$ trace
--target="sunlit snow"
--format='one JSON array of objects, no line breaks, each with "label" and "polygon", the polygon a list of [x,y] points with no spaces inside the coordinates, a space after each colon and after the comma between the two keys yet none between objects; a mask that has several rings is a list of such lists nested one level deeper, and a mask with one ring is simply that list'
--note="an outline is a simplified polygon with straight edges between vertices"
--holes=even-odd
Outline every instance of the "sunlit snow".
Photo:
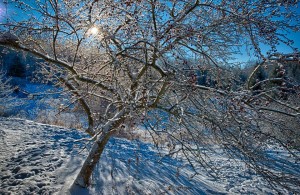
[{"label": "sunlit snow", "polygon": [[[83,138],[84,134],[74,129],[66,129],[59,127],[35,123],[27,120],[4,118],[0,118],[0,194],[93,194],[174,194],[226,194],[231,193],[276,194],[276,192],[264,181],[242,163],[238,160],[226,158],[220,154],[209,154],[214,158],[216,166],[220,167],[218,180],[211,178],[208,173],[204,171],[199,175],[192,177],[193,173],[190,166],[183,160],[160,156],[156,150],[152,145],[139,141],[129,141],[124,139],[114,138],[110,140],[93,175],[91,185],[88,189],[76,188],[70,189],[71,184],[83,161],[87,153],[83,143],[73,141]],[[271,155],[279,154],[284,156],[284,151],[270,151]],[[286,167],[297,172],[300,176],[299,167]],[[283,194],[289,192],[282,190]]]}]

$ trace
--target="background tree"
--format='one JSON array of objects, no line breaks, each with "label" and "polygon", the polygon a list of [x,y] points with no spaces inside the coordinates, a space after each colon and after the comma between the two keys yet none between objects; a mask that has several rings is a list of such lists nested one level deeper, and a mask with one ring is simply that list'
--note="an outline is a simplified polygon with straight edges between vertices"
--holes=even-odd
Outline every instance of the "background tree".
[{"label": "background tree", "polygon": [[[180,153],[189,161],[196,174],[198,164],[209,168],[209,158],[199,149],[204,145],[208,147],[216,144],[231,155],[241,157],[249,167],[254,169],[272,183],[280,184],[288,188],[299,183],[299,177],[290,173],[283,175],[270,169],[270,159],[265,152],[267,144],[278,144],[288,150],[294,159],[299,160],[299,155],[290,149],[286,142],[268,134],[268,128],[275,128],[284,131],[289,131],[298,136],[294,128],[287,126],[287,119],[277,120],[283,115],[293,119],[294,124],[299,125],[299,109],[294,103],[299,100],[297,95],[295,101],[286,103],[273,99],[274,104],[279,105],[278,109],[269,106],[270,99],[266,96],[271,89],[263,89],[257,96],[253,91],[252,77],[262,65],[258,64],[250,76],[246,87],[234,87],[234,74],[231,70],[232,54],[239,52],[241,45],[248,45],[262,62],[267,60],[260,50],[261,45],[269,45],[272,53],[280,42],[291,46],[292,41],[283,33],[289,31],[297,31],[299,26],[296,1],[283,1],[279,0],[269,1],[201,1],[117,0],[71,0],[17,1],[10,0],[7,7],[16,6],[17,14],[27,16],[22,19],[17,16],[10,16],[7,22],[1,25],[3,33],[0,40],[2,45],[29,52],[45,60],[44,66],[56,76],[62,86],[70,90],[76,100],[84,109],[88,117],[89,126],[86,131],[91,135],[92,148],[74,184],[85,187],[89,185],[89,179],[109,138],[124,124],[135,126],[143,124],[153,135],[154,143],[159,144],[158,139],[164,139],[167,143],[170,155]],[[208,70],[214,85],[199,85],[197,81],[197,70]]]}]

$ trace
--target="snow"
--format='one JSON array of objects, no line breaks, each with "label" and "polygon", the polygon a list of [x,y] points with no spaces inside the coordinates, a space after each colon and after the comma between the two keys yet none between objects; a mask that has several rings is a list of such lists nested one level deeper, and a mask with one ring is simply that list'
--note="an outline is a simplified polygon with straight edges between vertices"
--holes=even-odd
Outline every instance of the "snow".
[{"label": "snow", "polygon": [[[84,135],[75,130],[65,130],[65,129],[48,125],[37,124],[27,120],[16,119],[0,118],[0,130],[1,134],[0,147],[0,167],[1,175],[0,194],[20,193],[29,194],[51,194],[60,190],[61,187],[64,183],[64,178],[77,169],[84,156],[77,153],[73,141],[83,136]],[[76,167],[68,166],[73,164],[77,164]]]},{"label": "snow", "polygon": [[[192,176],[193,172],[188,163],[183,160],[162,156],[151,144],[136,140],[132,141],[113,137],[109,142],[93,174],[91,185],[87,190],[78,187],[70,188],[75,177],[87,153],[82,142],[73,142],[85,137],[85,134],[74,129],[65,129],[61,127],[41,124],[26,120],[11,118],[0,118],[0,194],[70,194],[74,195],[81,194],[93,195],[100,194],[195,194],[278,194],[263,179],[250,170],[240,161],[236,159],[229,159],[219,153],[209,153],[218,169],[219,179],[210,178],[209,173],[199,166],[200,175]],[[280,154],[283,159],[286,154],[282,150],[270,148],[270,155]],[[300,165],[291,164],[288,169],[300,175]],[[289,194],[289,192],[282,189],[282,193]],[[300,186],[296,190],[300,191]]]}]

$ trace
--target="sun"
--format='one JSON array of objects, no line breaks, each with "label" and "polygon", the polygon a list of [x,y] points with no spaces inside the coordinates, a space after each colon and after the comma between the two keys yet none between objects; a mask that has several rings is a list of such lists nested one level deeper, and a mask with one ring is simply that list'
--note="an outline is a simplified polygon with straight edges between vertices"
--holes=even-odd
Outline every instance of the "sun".
[{"label": "sun", "polygon": [[89,30],[92,35],[97,35],[99,33],[99,29],[97,27],[93,27]]}]

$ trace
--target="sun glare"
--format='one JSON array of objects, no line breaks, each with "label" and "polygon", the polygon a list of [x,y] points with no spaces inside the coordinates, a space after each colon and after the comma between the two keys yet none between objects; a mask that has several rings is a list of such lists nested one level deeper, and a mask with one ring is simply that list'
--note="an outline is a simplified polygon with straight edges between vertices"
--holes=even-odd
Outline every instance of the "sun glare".
[{"label": "sun glare", "polygon": [[90,29],[90,33],[93,35],[97,35],[99,33],[99,29],[97,27],[93,27]]}]

